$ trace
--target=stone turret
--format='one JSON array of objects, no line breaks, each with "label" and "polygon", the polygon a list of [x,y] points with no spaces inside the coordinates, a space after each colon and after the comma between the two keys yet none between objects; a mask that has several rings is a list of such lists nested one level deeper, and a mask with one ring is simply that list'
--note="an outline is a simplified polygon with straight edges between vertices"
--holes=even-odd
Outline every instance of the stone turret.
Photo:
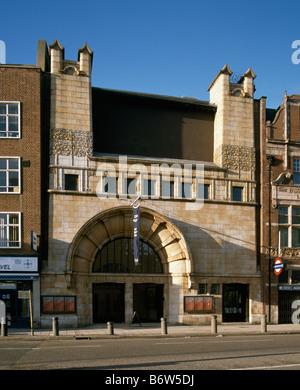
[{"label": "stone turret", "polygon": [[93,53],[86,43],[83,47],[78,50],[78,61],[65,60],[64,55],[64,47],[56,40],[49,47],[51,82],[51,121],[50,119],[51,133],[50,154],[55,155],[85,157],[92,154],[92,121],[91,98],[91,73]]},{"label": "stone turret", "polygon": [[216,77],[208,89],[210,93],[210,102],[217,105],[217,112],[215,117],[214,132],[214,162],[221,166],[232,170],[243,171],[254,171],[255,167],[254,128],[254,110],[253,97],[255,89],[253,81],[255,76],[251,68],[246,71],[239,81],[235,83],[231,82],[230,78],[233,73],[226,64]]}]

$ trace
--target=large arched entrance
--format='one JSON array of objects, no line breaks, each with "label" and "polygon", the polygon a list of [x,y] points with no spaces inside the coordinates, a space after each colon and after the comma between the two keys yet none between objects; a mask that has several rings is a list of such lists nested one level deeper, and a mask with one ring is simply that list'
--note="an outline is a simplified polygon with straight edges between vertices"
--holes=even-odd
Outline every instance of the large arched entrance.
[{"label": "large arched entrance", "polygon": [[184,238],[177,226],[165,217],[155,211],[141,207],[140,212],[140,251],[141,259],[139,267],[134,265],[132,256],[133,218],[132,207],[119,207],[104,211],[87,222],[79,231],[73,240],[68,253],[67,264],[67,274],[70,288],[76,288],[79,324],[111,321],[129,323],[132,319],[133,313],[137,311],[141,321],[159,321],[162,316],[172,317],[180,314],[183,291],[183,284],[188,288],[189,278],[192,271],[192,265],[191,256]]}]

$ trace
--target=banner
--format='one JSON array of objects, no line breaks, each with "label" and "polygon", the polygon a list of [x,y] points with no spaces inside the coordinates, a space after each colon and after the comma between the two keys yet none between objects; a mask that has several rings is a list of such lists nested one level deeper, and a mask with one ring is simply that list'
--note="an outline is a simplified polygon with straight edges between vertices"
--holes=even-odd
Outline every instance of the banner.
[{"label": "banner", "polygon": [[133,223],[134,233],[133,240],[134,258],[134,262],[137,267],[139,264],[139,232],[140,212],[140,205],[136,205],[138,206],[133,206]]}]

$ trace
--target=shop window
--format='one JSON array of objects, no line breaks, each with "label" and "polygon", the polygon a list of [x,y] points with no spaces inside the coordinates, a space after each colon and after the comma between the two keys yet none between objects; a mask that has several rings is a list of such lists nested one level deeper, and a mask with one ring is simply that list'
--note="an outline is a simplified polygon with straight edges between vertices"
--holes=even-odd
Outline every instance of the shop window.
[{"label": "shop window", "polygon": [[0,158],[0,193],[20,193],[20,158]]},{"label": "shop window", "polygon": [[185,296],[184,299],[184,311],[186,312],[195,313],[212,312],[213,310],[213,303],[214,301],[212,296],[204,296],[206,297],[200,296],[190,296],[192,297]]},{"label": "shop window", "polygon": [[68,314],[75,313],[76,311],[76,298],[73,296],[44,296],[42,297],[41,298],[42,312],[46,314],[47,313],[63,313]]},{"label": "shop window", "polygon": [[0,213],[0,248],[21,248],[20,231],[20,213]]},{"label": "shop window", "polygon": [[20,102],[0,102],[0,138],[20,138]]}]

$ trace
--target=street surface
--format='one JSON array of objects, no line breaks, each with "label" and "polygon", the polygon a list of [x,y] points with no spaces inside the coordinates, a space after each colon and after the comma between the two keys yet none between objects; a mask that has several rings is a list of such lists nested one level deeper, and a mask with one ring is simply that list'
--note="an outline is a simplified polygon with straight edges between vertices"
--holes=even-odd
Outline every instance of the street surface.
[{"label": "street surface", "polygon": [[7,338],[0,340],[0,370],[39,370],[54,369],[117,370],[134,370],[136,376],[139,370],[156,370],[158,375],[168,370],[283,370],[300,370],[300,335],[287,334],[283,335],[275,335],[256,335],[215,337],[209,336],[200,337],[127,339],[61,340],[27,341],[19,341]]}]

